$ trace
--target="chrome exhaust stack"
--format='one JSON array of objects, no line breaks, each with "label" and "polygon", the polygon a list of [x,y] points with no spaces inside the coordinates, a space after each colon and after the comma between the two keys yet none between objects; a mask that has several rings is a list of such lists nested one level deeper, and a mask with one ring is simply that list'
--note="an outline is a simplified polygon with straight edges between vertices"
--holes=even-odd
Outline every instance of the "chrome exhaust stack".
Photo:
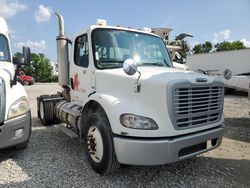
[{"label": "chrome exhaust stack", "polygon": [[57,53],[58,71],[58,77],[59,83],[61,86],[65,86],[69,85],[69,58],[68,45],[69,39],[66,37],[64,29],[64,20],[62,15],[56,12],[55,13],[56,17],[57,15],[58,20],[59,30],[59,34],[56,39],[57,43]]}]

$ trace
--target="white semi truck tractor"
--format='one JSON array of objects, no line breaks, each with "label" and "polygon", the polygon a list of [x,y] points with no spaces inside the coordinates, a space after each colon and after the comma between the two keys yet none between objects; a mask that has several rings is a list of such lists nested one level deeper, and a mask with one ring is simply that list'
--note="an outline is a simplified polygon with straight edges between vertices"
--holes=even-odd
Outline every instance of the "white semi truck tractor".
[{"label": "white semi truck tractor", "polygon": [[11,147],[21,148],[25,148],[28,144],[31,132],[31,116],[30,109],[26,93],[24,88],[21,84],[17,82],[17,73],[20,66],[25,64],[29,64],[30,54],[30,49],[26,47],[23,48],[23,57],[15,58],[17,57],[12,57],[10,45],[9,31],[7,25],[6,21],[0,17],[0,149]]},{"label": "white semi truck tractor", "polygon": [[[89,163],[97,173],[104,174],[111,172],[118,168],[119,164],[136,165],[161,165],[186,159],[216,148],[221,144],[224,129],[223,106],[223,82],[205,75],[173,68],[168,52],[162,39],[148,30],[138,30],[116,26],[107,26],[105,20],[98,20],[96,25],[92,25],[80,32],[71,40],[65,37],[63,17],[56,12],[59,22],[59,34],[57,38],[57,49],[59,72],[59,82],[64,92],[53,95],[43,95],[37,98],[38,104],[38,115],[44,125],[55,124],[65,126],[62,130],[73,137],[74,133],[83,144]],[[69,45],[71,45],[71,56],[68,55]]]}]

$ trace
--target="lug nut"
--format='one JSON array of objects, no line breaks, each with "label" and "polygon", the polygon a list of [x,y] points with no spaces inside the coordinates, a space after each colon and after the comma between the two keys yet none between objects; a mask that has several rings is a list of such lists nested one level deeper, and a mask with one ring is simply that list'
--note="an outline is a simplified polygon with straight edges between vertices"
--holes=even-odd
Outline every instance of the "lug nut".
[{"label": "lug nut", "polygon": [[91,138],[93,137],[93,134],[90,134],[86,137]]}]

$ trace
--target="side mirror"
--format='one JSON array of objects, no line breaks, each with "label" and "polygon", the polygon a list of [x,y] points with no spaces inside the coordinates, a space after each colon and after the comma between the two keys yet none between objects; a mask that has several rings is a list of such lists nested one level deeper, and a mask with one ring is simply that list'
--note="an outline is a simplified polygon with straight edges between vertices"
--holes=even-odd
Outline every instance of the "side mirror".
[{"label": "side mirror", "polygon": [[19,66],[24,65],[25,61],[26,60],[22,57],[13,57],[13,64]]},{"label": "side mirror", "polygon": [[30,48],[28,47],[23,47],[23,51],[24,63],[26,65],[30,65],[31,60],[29,59],[31,59],[30,56]]},{"label": "side mirror", "polygon": [[227,80],[231,79],[232,75],[232,71],[230,69],[226,69],[223,73],[223,77]]},{"label": "side mirror", "polygon": [[137,71],[137,65],[135,61],[133,59],[129,58],[130,59],[126,59],[123,64],[123,68],[124,72],[128,75],[134,75]]},{"label": "side mirror", "polygon": [[137,70],[137,66],[136,62],[133,59],[129,58],[131,59],[126,59],[123,64],[123,68],[124,72],[128,75],[134,75],[137,71],[139,74],[139,75],[135,84],[134,88],[134,92],[139,93],[141,92],[141,83],[140,85],[139,80],[141,75],[140,71]]},{"label": "side mirror", "polygon": [[12,86],[17,84],[17,77],[19,70],[19,68],[23,65],[30,65],[30,48],[28,47],[23,47],[23,55],[22,53],[21,57],[13,57],[13,64],[16,65],[17,65],[16,68],[14,77],[12,82],[11,83],[11,88]]}]

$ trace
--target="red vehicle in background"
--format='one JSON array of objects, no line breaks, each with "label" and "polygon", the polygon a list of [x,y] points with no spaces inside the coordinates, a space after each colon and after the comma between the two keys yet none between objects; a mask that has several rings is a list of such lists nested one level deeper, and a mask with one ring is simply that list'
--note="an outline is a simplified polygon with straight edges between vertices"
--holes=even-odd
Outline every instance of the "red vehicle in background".
[{"label": "red vehicle in background", "polygon": [[33,77],[25,75],[26,74],[22,71],[19,71],[17,77],[18,81],[23,85],[31,85],[35,83],[35,79]]}]

